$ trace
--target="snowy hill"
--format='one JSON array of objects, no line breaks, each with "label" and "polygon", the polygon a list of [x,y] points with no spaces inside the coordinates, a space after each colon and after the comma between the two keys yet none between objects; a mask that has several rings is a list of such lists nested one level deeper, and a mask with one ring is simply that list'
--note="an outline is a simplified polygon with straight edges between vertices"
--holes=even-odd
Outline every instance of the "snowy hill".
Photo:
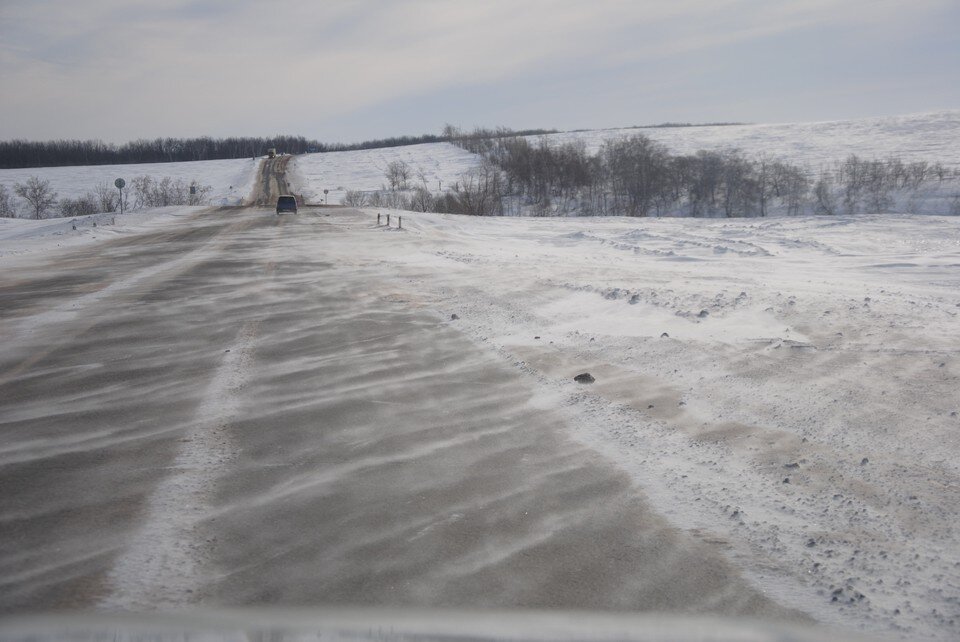
[{"label": "snowy hill", "polygon": [[764,154],[813,169],[854,154],[870,159],[896,156],[906,162],[921,160],[939,162],[954,168],[960,167],[960,109],[910,115],[805,123],[678,127],[657,127],[610,129],[563,133],[547,136],[549,140],[559,142],[583,140],[590,151],[596,152],[605,140],[636,134],[642,134],[665,145],[674,153],[687,154],[702,150],[738,148],[749,156]]},{"label": "snowy hill", "polygon": [[323,190],[328,189],[327,202],[333,204],[340,203],[347,190],[376,191],[386,184],[385,171],[390,162],[403,161],[411,168],[410,184],[425,184],[433,191],[440,191],[451,185],[465,173],[478,165],[481,161],[478,156],[448,143],[429,143],[409,146],[353,151],[308,154],[295,157],[292,164],[292,174],[289,178],[295,192],[304,195],[307,202],[318,203],[323,201]]},{"label": "snowy hill", "polygon": [[[836,171],[838,163],[854,154],[865,160],[899,159],[905,164],[916,162],[938,163],[945,168],[948,180],[935,180],[929,172],[925,184],[909,189],[891,188],[883,208],[876,210],[867,205],[858,206],[855,210],[941,214],[952,214],[960,187],[957,178],[960,167],[960,109],[904,116],[810,123],[612,129],[570,132],[526,138],[536,145],[541,139],[558,144],[582,141],[588,154],[597,154],[604,142],[640,134],[663,144],[672,154],[692,154],[700,150],[717,151],[737,148],[749,159],[765,158],[783,161],[796,167],[812,181],[816,181],[822,170]],[[323,190],[328,188],[327,203],[340,203],[347,190],[371,192],[385,187],[387,166],[394,161],[404,161],[411,170],[410,186],[423,185],[437,196],[480,164],[480,158],[447,142],[396,148],[305,155],[294,158],[291,184],[296,192],[304,194],[309,202],[322,202]],[[836,201],[841,199],[842,183],[832,187]],[[575,204],[570,208],[558,213],[576,213],[579,207]],[[523,207],[512,204],[511,211],[522,211]],[[808,206],[801,210],[809,213],[814,207]]]},{"label": "snowy hill", "polygon": [[[557,143],[583,140],[589,153],[597,153],[604,141],[640,134],[664,144],[672,153],[687,154],[702,150],[740,149],[748,158],[763,155],[804,167],[812,174],[854,153],[866,159],[901,158],[904,162],[919,161],[939,162],[954,172],[960,171],[960,109],[912,115],[810,123],[654,128],[627,128],[558,133],[546,136],[546,140]],[[391,148],[310,154],[295,157],[290,166],[290,185],[312,203],[322,202],[327,188],[326,202],[334,204],[342,201],[347,190],[376,191],[386,184],[385,170],[391,162],[402,161],[410,167],[410,185],[424,185],[435,194],[443,191],[480,164],[480,157],[448,143],[434,143]],[[60,198],[78,198],[102,183],[112,186],[114,179],[147,175],[159,180],[165,177],[212,186],[207,202],[214,204],[239,204],[251,193],[259,160],[244,159],[146,164],[13,169],[0,170],[0,184],[8,189],[34,175],[49,181]],[[948,213],[950,200],[959,189],[955,183],[921,199],[901,200],[897,207],[913,212]]]}]

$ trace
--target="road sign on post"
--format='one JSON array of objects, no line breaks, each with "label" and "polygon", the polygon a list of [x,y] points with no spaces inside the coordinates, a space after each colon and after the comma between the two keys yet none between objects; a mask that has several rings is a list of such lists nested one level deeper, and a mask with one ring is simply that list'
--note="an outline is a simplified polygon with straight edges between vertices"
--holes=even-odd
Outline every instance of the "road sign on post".
[{"label": "road sign on post", "polygon": [[328,189],[324,189],[323,191],[324,195],[324,204],[327,204],[328,200],[327,202]]},{"label": "road sign on post", "polygon": [[115,181],[115,185],[118,189],[120,193],[119,203],[120,205],[120,211],[123,215],[123,201],[122,190],[125,185],[125,181],[121,178],[117,178]]}]

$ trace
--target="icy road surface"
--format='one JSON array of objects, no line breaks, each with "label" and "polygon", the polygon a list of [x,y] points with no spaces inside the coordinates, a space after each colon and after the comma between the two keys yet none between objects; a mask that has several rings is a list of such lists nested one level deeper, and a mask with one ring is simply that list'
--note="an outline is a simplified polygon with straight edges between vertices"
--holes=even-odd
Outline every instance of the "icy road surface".
[{"label": "icy road surface", "polygon": [[4,342],[0,367],[0,523],[0,609],[8,613],[49,609],[152,609],[196,605],[278,605],[357,604],[482,607],[547,607],[743,614],[803,621],[801,613],[768,600],[709,545],[677,530],[652,511],[625,471],[570,438],[561,407],[544,408],[527,376],[429,308],[415,278],[376,257],[421,237],[376,230],[369,214],[339,210],[280,217],[266,210],[220,208],[170,220],[170,225],[54,253],[7,257],[0,290]]},{"label": "icy road surface", "polygon": [[[578,608],[733,614],[798,619],[911,638],[956,639],[960,627],[960,327],[960,234],[955,217],[875,217],[716,221],[685,219],[486,219],[402,213],[404,229],[376,227],[376,211],[314,210],[281,219],[266,210],[222,209],[197,212],[99,243],[5,258],[0,285],[0,326],[5,340],[0,361],[0,608],[6,612],[55,608],[138,609],[190,605],[350,604]],[[597,378],[587,386],[572,381],[582,371]]]}]

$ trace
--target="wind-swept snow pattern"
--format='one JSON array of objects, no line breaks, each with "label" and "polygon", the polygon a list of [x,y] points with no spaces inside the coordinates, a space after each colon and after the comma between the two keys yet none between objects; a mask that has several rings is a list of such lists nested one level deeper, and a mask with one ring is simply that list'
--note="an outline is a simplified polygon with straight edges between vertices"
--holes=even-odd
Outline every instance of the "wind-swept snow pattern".
[{"label": "wind-swept snow pattern", "polygon": [[[670,520],[734,560],[767,594],[832,624],[904,634],[908,638],[954,639],[960,629],[960,481],[960,229],[952,217],[880,216],[724,221],[680,219],[493,219],[405,214],[403,235],[371,228],[364,260],[419,302],[465,334],[515,368],[538,393],[533,403],[544,411],[562,408],[576,438],[619,463]],[[346,243],[330,260],[357,260],[358,251]],[[589,371],[596,382],[581,386],[573,377]]]},{"label": "wind-swept snow pattern", "polygon": [[[329,257],[347,247],[393,247],[404,235],[379,233],[366,214],[345,210],[304,211],[296,217],[278,217],[269,210],[198,211],[186,224],[59,253],[56,261],[25,260],[1,285],[0,325],[14,329],[0,358],[0,456],[0,522],[13,545],[0,550],[0,610],[55,608],[153,609],[184,605],[363,605],[580,609],[698,613],[809,622],[810,617],[763,595],[718,551],[675,528],[652,510],[627,473],[569,437],[560,406],[545,411],[522,373],[425,306],[407,274],[382,273],[374,254],[333,261]],[[70,301],[79,304],[74,317],[48,316],[30,333],[28,320]],[[125,281],[155,263],[177,266]]]},{"label": "wind-swept snow pattern", "polygon": [[215,372],[197,410],[191,429],[179,441],[182,445],[168,473],[150,496],[140,528],[115,562],[106,580],[110,592],[99,604],[104,609],[136,611],[166,609],[192,603],[211,570],[204,565],[208,562],[210,542],[199,535],[199,523],[207,517],[217,478],[236,455],[228,425],[239,418],[240,395],[249,378],[253,350],[259,328],[259,322],[249,322],[243,326]]}]

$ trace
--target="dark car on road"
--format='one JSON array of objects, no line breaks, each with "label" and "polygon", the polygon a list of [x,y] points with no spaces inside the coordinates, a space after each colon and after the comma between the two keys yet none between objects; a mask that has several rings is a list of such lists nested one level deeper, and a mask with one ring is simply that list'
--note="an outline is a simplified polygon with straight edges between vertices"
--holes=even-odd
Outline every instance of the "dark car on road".
[{"label": "dark car on road", "polygon": [[297,213],[297,202],[295,196],[289,195],[280,195],[277,201],[276,210],[277,215],[283,212],[291,212],[295,214]]}]

